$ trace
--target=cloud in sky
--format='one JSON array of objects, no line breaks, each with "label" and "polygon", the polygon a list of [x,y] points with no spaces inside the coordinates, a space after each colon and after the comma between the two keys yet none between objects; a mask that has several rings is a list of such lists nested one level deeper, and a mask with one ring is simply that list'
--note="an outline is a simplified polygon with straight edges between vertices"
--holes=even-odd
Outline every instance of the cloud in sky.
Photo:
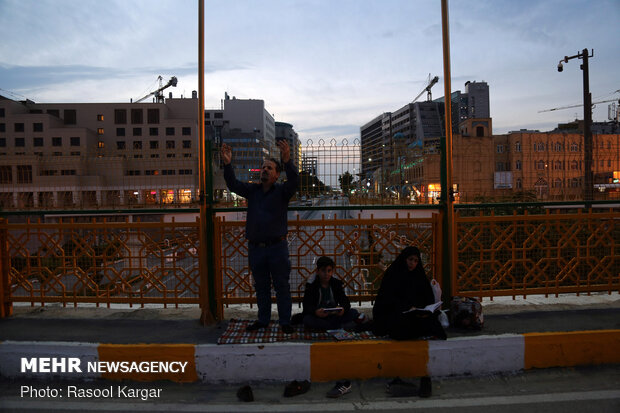
[{"label": "cloud in sky", "polygon": [[[205,106],[218,108],[225,91],[239,98],[263,99],[276,120],[292,123],[302,139],[359,138],[359,127],[383,112],[398,110],[422,91],[429,73],[441,77],[432,90],[434,98],[444,96],[440,1],[434,0],[333,1],[325,0],[205,0]],[[173,95],[189,95],[198,88],[197,73],[197,1],[193,0],[52,0],[0,0],[0,93],[7,91],[39,102],[123,102],[141,97],[156,88],[156,77],[178,76],[179,83]],[[620,61],[617,45],[617,23],[620,19],[620,1],[600,0],[593,4],[587,0],[454,0],[450,2],[450,18],[452,90],[463,90],[465,80],[489,82],[493,123],[496,134],[523,128],[546,130],[584,114],[580,108],[542,113],[538,110],[582,103],[582,74],[577,59],[567,63],[562,74],[555,70],[559,59],[588,47],[596,52],[590,63],[590,85],[594,102],[600,97],[613,98],[620,85],[616,74]],[[606,120],[607,104],[594,108],[594,121]]]}]

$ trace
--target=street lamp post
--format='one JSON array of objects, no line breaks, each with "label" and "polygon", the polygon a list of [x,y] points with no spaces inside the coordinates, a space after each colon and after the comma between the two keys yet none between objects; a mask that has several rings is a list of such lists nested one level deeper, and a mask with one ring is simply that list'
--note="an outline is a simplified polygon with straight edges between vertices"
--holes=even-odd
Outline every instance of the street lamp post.
[{"label": "street lamp post", "polygon": [[585,170],[584,177],[584,201],[593,201],[593,173],[592,169],[593,147],[591,127],[592,121],[592,104],[591,95],[589,89],[589,70],[588,61],[589,57],[593,57],[593,49],[590,55],[586,47],[582,52],[572,56],[566,56],[558,63],[558,72],[563,72],[563,62],[567,64],[569,60],[576,58],[584,60],[580,68],[583,72],[584,120],[584,166]]}]

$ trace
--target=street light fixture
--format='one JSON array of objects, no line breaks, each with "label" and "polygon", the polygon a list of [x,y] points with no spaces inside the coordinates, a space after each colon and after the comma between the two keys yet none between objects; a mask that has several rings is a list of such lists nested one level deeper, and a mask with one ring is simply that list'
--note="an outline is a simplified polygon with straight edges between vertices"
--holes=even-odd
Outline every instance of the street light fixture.
[{"label": "street light fixture", "polygon": [[582,52],[572,56],[566,56],[559,61],[557,69],[559,73],[563,71],[563,62],[567,64],[569,60],[576,58],[584,60],[580,67],[583,72],[584,118],[584,165],[585,171],[584,178],[584,201],[593,201],[593,182],[592,159],[592,134],[591,130],[592,118],[592,104],[591,95],[589,89],[589,70],[588,61],[589,57],[593,57],[593,49],[590,55],[586,47]]}]

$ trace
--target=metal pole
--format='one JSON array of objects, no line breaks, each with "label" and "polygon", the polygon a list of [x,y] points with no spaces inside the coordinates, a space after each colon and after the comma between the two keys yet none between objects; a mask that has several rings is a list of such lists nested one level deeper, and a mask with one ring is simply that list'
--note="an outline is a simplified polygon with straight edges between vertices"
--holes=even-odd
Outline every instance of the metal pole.
[{"label": "metal pole", "polygon": [[[591,95],[589,89],[589,69],[588,60],[589,56],[588,49],[586,48],[582,50],[583,62],[581,68],[583,72],[584,115],[584,165],[585,171],[584,178],[584,201],[593,201],[593,172],[592,168],[593,154],[593,141],[591,129],[592,119],[592,104]],[[590,207],[586,202],[586,209]]]},{"label": "metal pole", "polygon": [[443,264],[442,285],[443,301],[449,303],[452,296],[452,284],[455,279],[456,257],[456,246],[452,186],[452,131],[451,98],[450,46],[449,31],[448,0],[441,0],[444,77],[445,132],[445,140],[444,149],[442,152],[442,158],[445,165],[445,175],[442,169],[441,196],[441,200],[445,207],[445,213],[442,227],[444,248],[443,249]]},{"label": "metal pole", "polygon": [[200,303],[201,311],[200,322],[204,325],[215,323],[213,315],[214,302],[210,299],[213,293],[213,276],[212,272],[213,260],[207,257],[212,254],[213,242],[213,233],[208,234],[209,222],[213,228],[212,205],[212,200],[205,197],[207,173],[211,174],[210,167],[210,144],[208,152],[205,147],[204,106],[204,0],[199,0],[199,11],[198,66],[199,99],[198,106],[199,156],[199,199],[200,205],[199,234],[200,241],[199,250],[200,296]]}]

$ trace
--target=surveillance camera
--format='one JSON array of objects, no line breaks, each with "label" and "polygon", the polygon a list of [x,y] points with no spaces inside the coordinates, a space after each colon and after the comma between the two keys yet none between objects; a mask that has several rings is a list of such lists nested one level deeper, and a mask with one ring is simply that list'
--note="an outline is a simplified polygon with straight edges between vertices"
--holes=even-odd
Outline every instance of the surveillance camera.
[{"label": "surveillance camera", "polygon": [[557,68],[558,72],[562,72],[563,70],[563,66],[561,62],[559,63]]}]

